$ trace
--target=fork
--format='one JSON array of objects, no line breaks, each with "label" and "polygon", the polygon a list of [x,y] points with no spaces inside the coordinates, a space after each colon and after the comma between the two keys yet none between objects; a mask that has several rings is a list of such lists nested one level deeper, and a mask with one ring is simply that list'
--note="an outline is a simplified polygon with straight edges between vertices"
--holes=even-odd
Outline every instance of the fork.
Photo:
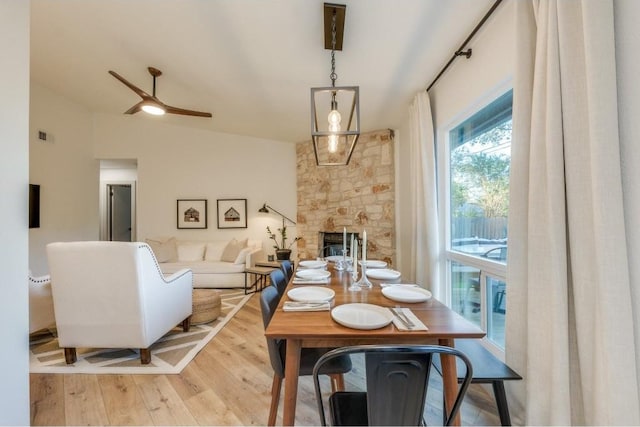
[{"label": "fork", "polygon": [[390,309],[395,316],[408,328],[411,329],[416,326],[415,325],[405,314],[400,307],[390,307]]}]

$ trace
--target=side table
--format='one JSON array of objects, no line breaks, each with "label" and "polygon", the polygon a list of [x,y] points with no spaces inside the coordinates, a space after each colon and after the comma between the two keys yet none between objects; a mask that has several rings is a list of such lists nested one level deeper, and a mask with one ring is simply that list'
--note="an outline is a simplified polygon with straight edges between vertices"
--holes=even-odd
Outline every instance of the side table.
[{"label": "side table", "polygon": [[[273,269],[277,269],[281,268],[281,261],[256,261],[255,264],[256,267],[269,267]],[[294,261],[290,260],[291,264],[295,267]]]},{"label": "side table", "polygon": [[252,268],[247,268],[244,273],[245,273],[245,280],[244,291],[245,295],[250,293],[254,293],[263,290],[268,284],[269,275],[273,269],[272,267],[265,267],[257,266]]}]

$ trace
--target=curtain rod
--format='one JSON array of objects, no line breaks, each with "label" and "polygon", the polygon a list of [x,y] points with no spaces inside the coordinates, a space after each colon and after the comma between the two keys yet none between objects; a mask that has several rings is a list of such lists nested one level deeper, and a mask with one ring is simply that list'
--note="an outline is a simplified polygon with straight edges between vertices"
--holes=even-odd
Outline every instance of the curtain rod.
[{"label": "curtain rod", "polygon": [[503,0],[496,0],[492,6],[473,30],[469,36],[467,37],[458,50],[457,49],[452,57],[443,68],[435,78],[431,84],[427,87],[426,91],[428,92],[445,72],[457,57],[461,56],[465,56],[466,58],[470,58],[472,54],[472,49],[470,48],[465,51],[463,51],[464,48],[480,29],[492,14],[502,1]]}]

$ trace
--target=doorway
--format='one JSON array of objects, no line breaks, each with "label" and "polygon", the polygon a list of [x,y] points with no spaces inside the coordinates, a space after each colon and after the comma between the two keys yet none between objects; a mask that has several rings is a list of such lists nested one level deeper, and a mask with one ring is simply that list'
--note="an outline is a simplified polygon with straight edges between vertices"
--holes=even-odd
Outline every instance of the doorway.
[{"label": "doorway", "polygon": [[128,242],[132,241],[132,184],[107,184],[107,240],[112,241],[121,241]]},{"label": "doorway", "polygon": [[137,241],[136,221],[137,159],[100,159],[100,168],[99,199],[100,223],[100,240],[107,241]]}]

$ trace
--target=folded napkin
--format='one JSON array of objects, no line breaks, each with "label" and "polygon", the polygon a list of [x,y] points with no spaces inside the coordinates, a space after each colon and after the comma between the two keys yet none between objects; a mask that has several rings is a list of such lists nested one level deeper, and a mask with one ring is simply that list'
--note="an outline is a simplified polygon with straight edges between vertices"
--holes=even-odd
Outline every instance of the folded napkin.
[{"label": "folded napkin", "polygon": [[394,313],[393,322],[397,329],[404,331],[425,331],[429,328],[420,320],[413,313],[409,308],[396,308],[396,310],[400,311],[413,323],[414,327],[407,327]]},{"label": "folded napkin", "polygon": [[289,301],[285,301],[283,305],[283,311],[326,311],[330,310],[330,301],[322,302],[307,302]]},{"label": "folded napkin", "polygon": [[295,284],[329,284],[330,280],[330,278],[309,279],[297,278],[297,277],[293,279],[292,283]]}]

